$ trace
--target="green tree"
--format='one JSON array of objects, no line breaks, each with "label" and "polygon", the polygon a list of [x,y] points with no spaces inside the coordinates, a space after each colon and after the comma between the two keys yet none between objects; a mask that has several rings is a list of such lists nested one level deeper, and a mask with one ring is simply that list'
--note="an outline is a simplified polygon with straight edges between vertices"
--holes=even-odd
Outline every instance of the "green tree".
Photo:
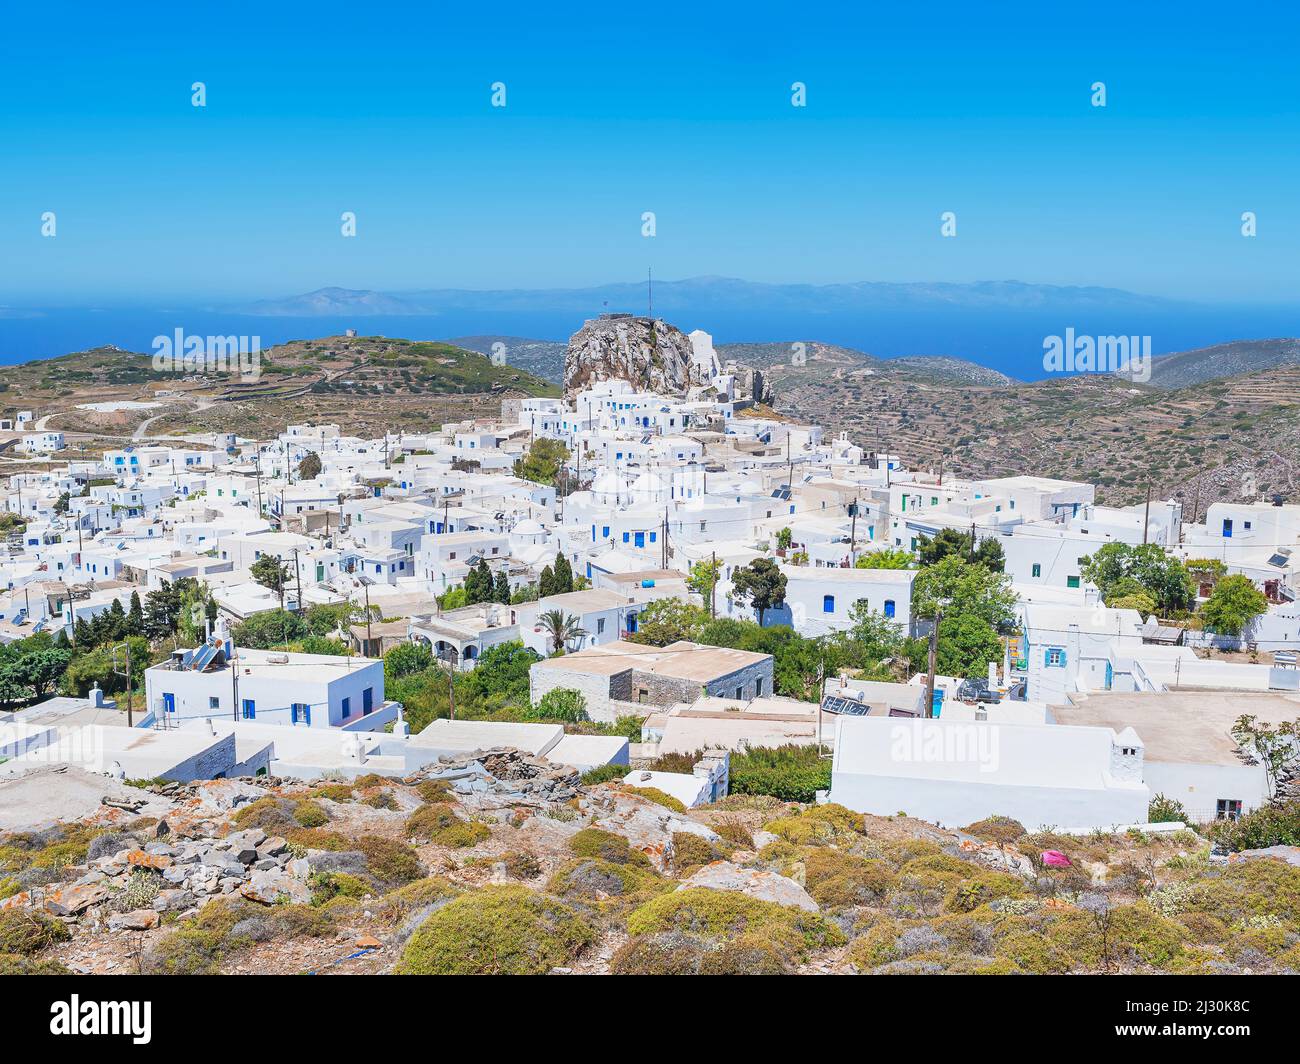
[{"label": "green tree", "polygon": [[992,572],[1002,572],[1005,564],[1004,554],[1001,545],[995,538],[986,537],[977,541],[973,530],[964,532],[951,528],[943,528],[933,537],[919,537],[917,552],[921,567],[933,565],[948,557],[955,556],[972,563],[983,565]]},{"label": "green tree", "polygon": [[793,531],[788,527],[784,527],[776,533],[776,544],[778,549],[788,550],[792,544],[793,538]]},{"label": "green tree", "polygon": [[511,603],[511,592],[509,578],[506,572],[503,568],[497,573],[494,581],[492,601],[507,605]]},{"label": "green tree", "polygon": [[899,548],[892,548],[886,547],[882,549],[869,551],[858,556],[855,562],[855,568],[862,569],[884,569],[901,570],[913,568],[916,560],[909,551]]},{"label": "green tree", "polygon": [[628,636],[629,641],[660,647],[682,640],[693,640],[709,618],[705,610],[674,597],[656,599],[647,604],[637,615],[637,631]]},{"label": "green tree", "polygon": [[712,614],[715,610],[716,590],[723,564],[720,560],[712,558],[696,562],[692,567],[686,581],[687,588],[702,597],[706,608]]},{"label": "green tree", "polygon": [[555,688],[545,694],[536,705],[525,711],[524,715],[527,719],[573,723],[583,723],[590,719],[586,711],[586,701],[584,696],[576,690],[565,688]]},{"label": "green tree", "polygon": [[747,604],[755,610],[758,616],[758,623],[761,628],[767,610],[779,608],[784,604],[787,578],[772,558],[759,558],[746,567],[739,567],[734,570],[732,576],[733,598],[742,604]]},{"label": "green tree", "polygon": [[555,580],[553,571],[550,566],[544,566],[539,578],[538,589],[539,598],[546,598],[556,593],[555,588]]},{"label": "green tree", "polygon": [[271,610],[252,615],[233,629],[232,636],[237,646],[259,649],[268,649],[299,641],[311,633],[304,619],[296,614],[282,610]]},{"label": "green tree", "polygon": [[569,458],[569,450],[561,441],[544,438],[534,438],[526,455],[515,461],[513,470],[516,477],[549,486],[557,486],[560,472]]},{"label": "green tree", "polygon": [[1194,605],[1196,588],[1185,566],[1157,544],[1130,545],[1123,543],[1107,543],[1094,554],[1086,557],[1081,565],[1081,575],[1098,588],[1104,601],[1109,604],[1111,598],[1133,594],[1137,590],[1145,591],[1155,602],[1157,610],[1162,614],[1189,609]]},{"label": "green tree", "polygon": [[933,618],[941,606],[946,616],[974,615],[994,629],[1014,619],[1017,597],[1006,574],[993,572],[981,564],[973,564],[957,555],[949,555],[936,563],[921,569],[913,585],[913,614],[919,617]]},{"label": "green tree", "polygon": [[130,607],[127,614],[127,632],[131,635],[143,636],[145,627],[142,603],[138,591],[133,591],[130,600]]},{"label": "green tree", "polygon": [[259,584],[277,593],[280,601],[280,611],[284,610],[284,593],[290,577],[289,566],[274,555],[267,553],[256,559],[250,569],[253,579]]},{"label": "green tree", "polygon": [[464,584],[467,604],[472,605],[492,600],[494,591],[494,581],[488,565],[486,559],[480,558],[478,564],[467,572]]},{"label": "green tree", "polygon": [[562,654],[568,642],[579,639],[587,634],[576,618],[559,610],[550,610],[541,614],[538,620],[550,643],[554,654]]},{"label": "green tree", "polygon": [[433,665],[433,657],[429,646],[423,642],[408,642],[392,647],[384,656],[384,666],[385,682],[389,683],[397,679],[423,671]]},{"label": "green tree", "polygon": [[575,590],[574,577],[570,564],[562,553],[557,553],[556,559],[553,569],[554,589],[553,594],[566,594]]},{"label": "green tree", "polygon": [[1254,619],[1267,611],[1268,601],[1249,578],[1239,573],[1222,577],[1217,583],[1211,595],[1201,608],[1200,613],[1204,626],[1217,634],[1238,637]]}]

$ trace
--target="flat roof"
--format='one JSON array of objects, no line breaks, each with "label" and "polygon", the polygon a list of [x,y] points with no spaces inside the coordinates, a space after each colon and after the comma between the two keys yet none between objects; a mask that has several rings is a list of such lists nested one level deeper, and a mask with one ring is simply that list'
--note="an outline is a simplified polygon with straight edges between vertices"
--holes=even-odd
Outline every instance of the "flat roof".
[{"label": "flat roof", "polygon": [[1240,715],[1253,715],[1264,723],[1275,724],[1300,718],[1300,698],[1279,693],[1199,690],[1131,693],[1109,692],[1080,697],[1078,701],[1051,707],[1052,715],[1059,724],[1109,727],[1117,732],[1130,725],[1142,740],[1146,761],[1224,765],[1241,763],[1230,729]]},{"label": "flat roof", "polygon": [[771,655],[680,641],[662,648],[623,641],[616,641],[535,663],[533,667],[600,675],[610,675],[630,669],[699,682],[707,682],[769,659]]}]

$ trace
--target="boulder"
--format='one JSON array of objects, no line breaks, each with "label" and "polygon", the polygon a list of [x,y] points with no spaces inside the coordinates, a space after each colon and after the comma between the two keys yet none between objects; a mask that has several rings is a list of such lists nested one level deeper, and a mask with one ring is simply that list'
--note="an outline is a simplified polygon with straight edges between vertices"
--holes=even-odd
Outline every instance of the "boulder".
[{"label": "boulder", "polygon": [[109,929],[114,931],[127,930],[143,931],[158,927],[161,921],[159,913],[151,908],[135,910],[130,912],[110,915],[107,922]]},{"label": "boulder", "polygon": [[681,883],[680,889],[700,887],[718,890],[736,891],[763,901],[800,908],[810,912],[819,912],[819,906],[803,887],[793,880],[770,871],[745,868],[726,861],[717,861],[702,867]]}]

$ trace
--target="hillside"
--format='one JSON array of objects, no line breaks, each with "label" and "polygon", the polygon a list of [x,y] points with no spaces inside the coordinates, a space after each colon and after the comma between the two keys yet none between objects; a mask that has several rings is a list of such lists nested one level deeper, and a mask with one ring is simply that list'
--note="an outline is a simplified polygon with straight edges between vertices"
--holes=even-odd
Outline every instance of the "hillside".
[{"label": "hillside", "polygon": [[[1300,872],[1283,846],[1222,856],[1202,834],[1029,834],[1017,822],[995,816],[954,831],[905,816],[863,816],[838,805],[807,805],[743,793],[688,811],[659,791],[583,781],[574,768],[498,748],[433,767],[449,777],[305,782],[261,777],[139,787],[71,771],[1,781],[15,826],[0,836],[0,972],[187,974],[293,973],[528,974],[1283,973],[1299,968]],[[64,800],[59,824],[41,817],[32,794],[55,790]]]},{"label": "hillside", "polygon": [[910,463],[972,476],[1030,474],[1096,482],[1099,501],[1118,506],[1142,501],[1149,478],[1154,498],[1184,494],[1189,516],[1199,488],[1202,507],[1212,497],[1237,500],[1278,492],[1293,499],[1300,486],[1300,365],[1169,390],[1144,387],[1099,374],[993,387],[901,378],[867,369],[829,372],[812,364],[771,371],[779,412],[822,423],[830,430],[846,430],[869,448],[887,444]]},{"label": "hillside", "polygon": [[512,336],[490,335],[454,337],[447,343],[489,356],[497,349],[496,345],[502,345],[507,363],[551,383],[558,385],[562,383],[564,358],[567,345],[562,341],[539,340]]},{"label": "hillside", "polygon": [[[264,437],[280,432],[286,423],[297,421],[337,422],[347,432],[379,433],[415,428],[482,414],[485,395],[498,408],[501,397],[558,395],[555,385],[514,365],[496,366],[482,354],[445,343],[414,342],[401,339],[337,336],[286,343],[263,351],[257,378],[246,379],[236,374],[179,374],[154,370],[150,355],[105,348],[0,368],[0,390],[8,410],[31,408],[52,428],[115,435],[129,434],[148,420],[151,433],[225,431]],[[90,403],[128,408],[90,411],[78,408]]]},{"label": "hillside", "polygon": [[1176,389],[1216,379],[1258,372],[1283,366],[1300,364],[1300,340],[1289,338],[1236,341],[1153,358],[1150,384],[1158,388]]}]

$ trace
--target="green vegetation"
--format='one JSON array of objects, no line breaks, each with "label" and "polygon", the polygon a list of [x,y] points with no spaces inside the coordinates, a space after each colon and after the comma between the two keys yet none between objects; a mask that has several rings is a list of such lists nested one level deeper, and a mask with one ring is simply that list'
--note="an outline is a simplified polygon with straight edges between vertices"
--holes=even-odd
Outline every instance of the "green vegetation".
[{"label": "green vegetation", "polygon": [[1239,637],[1247,626],[1268,609],[1268,601],[1264,594],[1258,590],[1250,578],[1240,574],[1223,576],[1216,584],[1209,598],[1201,608],[1200,615],[1205,628],[1218,634]]},{"label": "green vegetation", "polygon": [[411,937],[404,950],[397,969],[399,973],[457,975],[544,974],[556,967],[571,963],[597,936],[588,920],[562,902],[519,886],[485,887],[475,893],[456,898],[429,917]]}]

